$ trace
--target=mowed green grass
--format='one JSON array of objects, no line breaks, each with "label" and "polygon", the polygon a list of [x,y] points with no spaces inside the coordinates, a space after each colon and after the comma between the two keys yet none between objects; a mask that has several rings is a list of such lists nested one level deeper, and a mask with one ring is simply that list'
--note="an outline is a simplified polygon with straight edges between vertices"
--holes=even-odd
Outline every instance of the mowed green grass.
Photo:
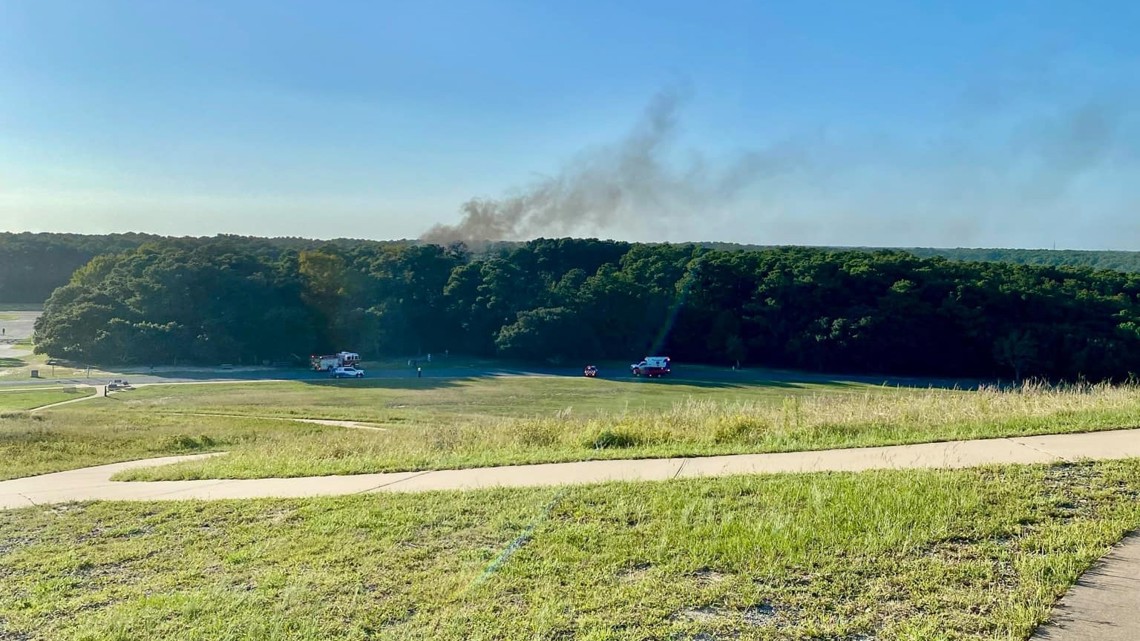
[{"label": "mowed green grass", "polygon": [[[874,387],[856,384],[731,384],[722,382],[596,381],[575,377],[512,376],[471,378],[153,386],[29,415],[13,414],[0,419],[0,476],[7,478],[129,459],[211,451],[228,451],[225,457],[124,473],[122,479],[138,480],[296,476],[452,468],[600,459],[691,456],[754,452],[776,452],[1133,427],[1140,423],[1140,389],[1135,386],[971,391]],[[285,419],[318,418],[357,420],[384,428],[380,431],[325,427]]]},{"label": "mowed green grass", "polygon": [[[242,448],[292,438],[307,439],[306,431],[344,431],[340,429],[278,421],[201,417],[189,422],[184,417],[110,412],[62,411],[65,407],[36,413],[20,412],[0,413],[0,480],[10,479],[128,460]],[[103,398],[75,405],[104,402]]]},{"label": "mowed green grass", "polygon": [[[17,368],[23,368],[28,364],[23,359],[16,357],[0,357],[0,372]],[[3,372],[7,374],[11,372]]]},{"label": "mowed green grass", "polygon": [[357,496],[330,499],[80,504],[0,512],[0,636],[64,639],[492,639],[845,639],[907,640],[1024,639],[1076,577],[1129,530],[1140,525],[1140,461],[946,471],[905,471],[726,478],[544,489]]},{"label": "mowed green grass", "polygon": [[241,414],[245,415],[342,419],[384,423],[389,420],[431,422],[471,417],[529,417],[551,415],[557,412],[585,415],[664,410],[685,399],[726,401],[782,399],[787,396],[817,392],[838,393],[889,389],[859,383],[794,381],[759,379],[705,381],[686,379],[650,380],[628,377],[620,379],[591,379],[563,376],[491,376],[474,377],[343,380],[316,379],[312,381],[246,384],[173,385],[145,387],[120,398],[124,407],[166,412]]},{"label": "mowed green grass", "polygon": [[[62,385],[70,384],[77,380],[86,378],[95,380],[112,377],[117,375],[94,368],[89,371],[85,368],[79,368],[74,365],[62,365],[52,366],[47,364],[48,356],[41,354],[26,353],[19,355],[0,358],[0,391],[12,388],[3,384],[10,381],[28,380],[33,369],[37,372],[37,376],[40,380],[65,379],[58,382]],[[30,338],[15,342],[17,346],[26,349],[31,353],[32,344]]]},{"label": "mowed green grass", "polygon": [[43,390],[0,390],[0,412],[27,410],[52,404],[94,395],[94,388],[79,387],[60,388]]}]

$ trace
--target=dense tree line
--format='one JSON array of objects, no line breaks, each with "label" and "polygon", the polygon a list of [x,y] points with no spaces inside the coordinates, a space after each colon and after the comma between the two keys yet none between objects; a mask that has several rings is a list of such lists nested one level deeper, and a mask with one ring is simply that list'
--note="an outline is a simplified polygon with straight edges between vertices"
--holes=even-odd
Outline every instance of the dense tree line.
[{"label": "dense tree line", "polygon": [[[245,251],[274,260],[286,252],[297,252],[332,247],[336,251],[350,251],[359,246],[379,247],[415,244],[410,241],[374,241],[350,239],[318,240],[299,238],[264,238],[229,236],[172,239],[155,235],[131,233],[127,234],[91,235],[46,233],[0,233],[0,303],[43,303],[56,288],[66,284],[75,271],[97,256],[133,250],[145,243],[175,241],[187,244],[238,242]],[[943,257],[951,260],[997,262],[1031,265],[1082,267],[1140,273],[1140,252],[1001,249],[949,249],[913,248],[904,250],[920,257]],[[779,247],[719,243],[700,243],[701,248],[725,251],[763,251]],[[480,249],[476,257],[497,255],[524,246],[517,242],[497,242]],[[822,248],[831,251],[879,251],[874,248]]]},{"label": "dense tree line", "polygon": [[287,251],[298,251],[328,246],[339,247],[370,245],[407,244],[406,241],[371,241],[350,239],[316,240],[289,237],[269,238],[222,236],[211,238],[188,238],[174,239],[157,235],[133,233],[98,235],[51,233],[16,233],[0,232],[0,303],[42,304],[55,289],[66,284],[76,270],[98,256],[133,250],[146,243],[161,242],[179,242],[185,244],[231,242],[240,243],[245,251],[274,259]]},{"label": "dense tree line", "polygon": [[133,249],[145,242],[158,238],[137,234],[119,234],[95,236],[72,234],[0,233],[0,303],[42,303],[54,289],[68,282],[73,272],[96,256]]},{"label": "dense tree line", "polygon": [[[1022,249],[994,248],[895,248],[922,258],[942,257],[951,260],[973,262],[998,262],[1024,265],[1081,267],[1099,270],[1110,270],[1128,272],[1140,272],[1140,251]],[[700,243],[703,248],[727,251],[754,251],[780,248],[780,246],[755,245],[717,242]],[[880,251],[884,248],[866,247],[819,247],[829,251]]]},{"label": "dense tree line", "polygon": [[942,257],[953,260],[972,261],[1001,262],[1028,265],[1082,267],[1101,270],[1111,270],[1129,272],[1140,272],[1140,252],[1129,251],[1021,249],[985,249],[965,248],[949,249],[916,248],[905,250],[921,257]]},{"label": "dense tree line", "polygon": [[36,329],[37,350],[56,357],[93,362],[157,363],[161,362],[246,363],[299,359],[310,353],[350,349],[370,356],[449,352],[570,363],[609,358],[630,359],[661,352],[680,361],[897,374],[973,376],[1124,377],[1140,363],[1140,275],[1066,267],[1042,267],[923,258],[901,251],[841,251],[795,248],[724,252],[693,245],[650,245],[591,240],[558,239],[499,246],[475,256],[462,246],[348,242],[296,247],[267,246],[261,239],[225,238],[160,241],[92,260],[51,296]]}]

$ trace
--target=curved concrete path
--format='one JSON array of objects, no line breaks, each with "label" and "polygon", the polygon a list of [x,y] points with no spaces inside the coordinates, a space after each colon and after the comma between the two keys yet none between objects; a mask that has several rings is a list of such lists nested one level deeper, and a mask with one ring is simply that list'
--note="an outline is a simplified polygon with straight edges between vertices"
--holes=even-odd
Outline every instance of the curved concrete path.
[{"label": "curved concrete path", "polygon": [[[657,480],[738,474],[886,469],[957,468],[991,464],[1044,463],[1080,459],[1104,460],[1140,457],[1140,429],[1077,434],[1025,437],[794,453],[718,456],[699,458],[595,461],[454,470],[275,479],[115,482],[109,478],[121,470],[163,465],[220,455],[210,454],[132,461],[0,482],[0,510],[80,500],[165,500],[324,496],[376,492],[418,492],[434,490],[582,484],[621,480]],[[1032,639],[1040,641],[1133,641],[1140,638],[1140,536],[1132,535],[1084,575],[1054,609],[1049,622],[1038,629]]]},{"label": "curved concrete path", "polygon": [[733,455],[692,458],[589,461],[452,470],[287,478],[136,482],[111,482],[110,477],[120,471],[202,458],[213,454],[132,461],[0,482],[0,509],[83,500],[153,500],[328,496],[370,492],[404,492],[599,483],[609,481],[655,480],[745,474],[884,469],[959,468],[991,464],[1044,463],[1078,459],[1115,459],[1140,457],[1140,429],[1074,434],[992,439],[807,452]]},{"label": "curved concrete path", "polygon": [[275,421],[288,421],[354,429],[378,431],[389,431],[384,427],[372,423],[349,420],[304,418],[275,416],[264,416],[241,414],[197,413],[175,413],[171,412],[164,415],[173,416],[225,417]]},{"label": "curved concrete path", "polygon": [[101,397],[105,394],[105,386],[97,385],[77,385],[74,387],[94,387],[94,393],[90,395],[40,406],[26,410],[30,413],[33,413],[62,406],[88,401]]}]

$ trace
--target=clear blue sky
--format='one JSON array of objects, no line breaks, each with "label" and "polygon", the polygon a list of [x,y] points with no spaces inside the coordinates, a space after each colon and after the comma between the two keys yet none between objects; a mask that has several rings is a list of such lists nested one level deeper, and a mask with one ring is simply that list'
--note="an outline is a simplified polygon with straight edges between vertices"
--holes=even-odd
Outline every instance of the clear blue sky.
[{"label": "clear blue sky", "polygon": [[1140,249],[1140,4],[1133,2],[623,2],[385,2],[0,0],[0,230],[286,235],[387,238],[416,237],[436,222],[455,223],[467,198],[511,195],[626,137],[656,92],[681,87],[678,129],[662,158],[684,176],[697,166],[716,173],[751,151],[771,160],[729,198],[658,217],[644,210],[575,233],[642,240],[725,240],[760,243],[1060,247]]}]

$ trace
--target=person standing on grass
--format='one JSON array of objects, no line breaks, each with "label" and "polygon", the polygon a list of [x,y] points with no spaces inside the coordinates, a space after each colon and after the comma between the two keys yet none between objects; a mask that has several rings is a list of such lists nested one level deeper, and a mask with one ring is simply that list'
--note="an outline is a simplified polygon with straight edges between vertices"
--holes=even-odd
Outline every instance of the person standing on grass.
[{"label": "person standing on grass", "polygon": [[421,367],[417,367],[417,378],[422,378],[422,369]]}]

